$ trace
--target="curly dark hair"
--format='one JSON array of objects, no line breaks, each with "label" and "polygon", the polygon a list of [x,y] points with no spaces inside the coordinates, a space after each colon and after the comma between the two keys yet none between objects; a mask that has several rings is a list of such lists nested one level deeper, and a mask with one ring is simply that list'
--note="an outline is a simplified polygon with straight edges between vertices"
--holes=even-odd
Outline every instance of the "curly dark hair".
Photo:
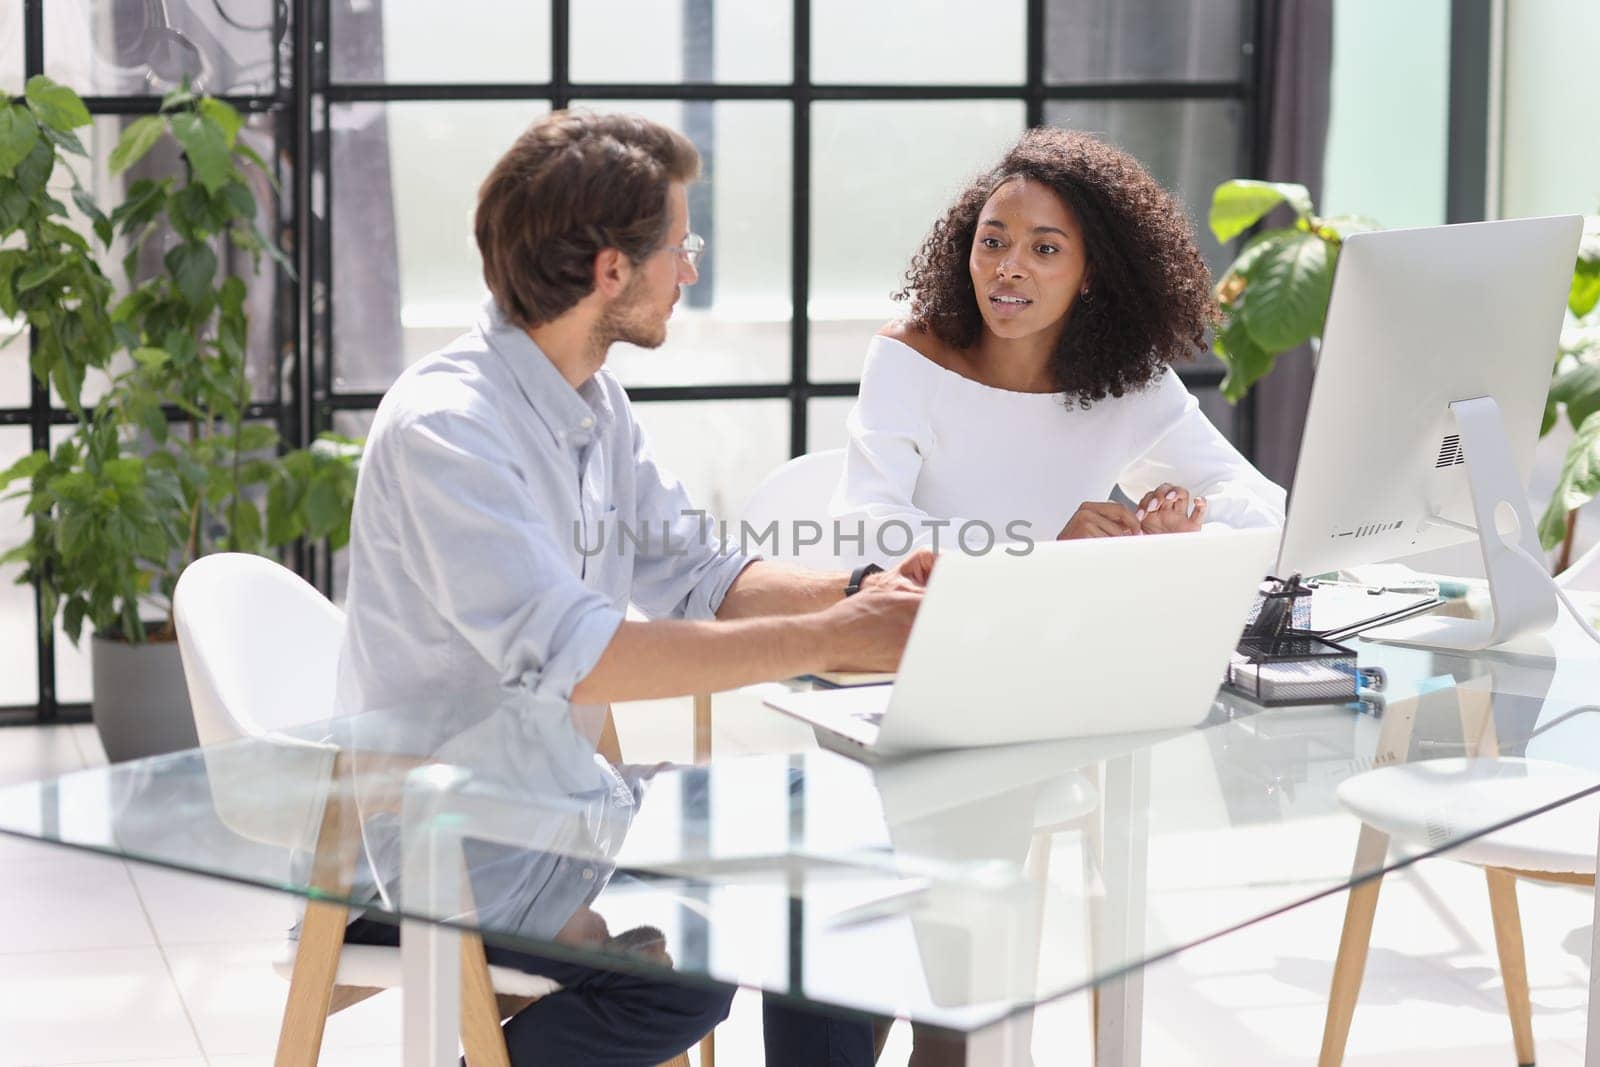
[{"label": "curly dark hair", "polygon": [[1078,220],[1092,277],[1090,296],[1076,301],[1051,362],[1057,388],[1085,406],[1108,395],[1117,397],[1155,381],[1168,364],[1207,349],[1204,334],[1217,318],[1208,269],[1195,246],[1190,225],[1179,203],[1129,154],[1082,132],[1043,127],[1029,130],[994,169],[974,180],[934,226],[911,265],[897,300],[911,300],[910,325],[961,351],[979,342],[983,323],[968,264],[981,209],[999,185],[1022,177],[1051,188]]}]

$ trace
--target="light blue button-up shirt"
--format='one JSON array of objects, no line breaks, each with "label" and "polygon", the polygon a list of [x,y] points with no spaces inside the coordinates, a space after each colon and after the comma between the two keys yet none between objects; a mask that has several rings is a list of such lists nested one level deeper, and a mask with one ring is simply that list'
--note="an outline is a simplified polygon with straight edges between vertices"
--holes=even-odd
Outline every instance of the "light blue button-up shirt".
[{"label": "light blue button-up shirt", "polygon": [[[592,669],[632,602],[649,617],[711,618],[749,557],[723,549],[679,482],[658,467],[621,385],[604,369],[575,391],[538,347],[489,302],[474,330],[403,372],[380,404],[367,443],[354,506],[340,691],[340,713],[394,713],[407,719],[407,737],[390,739],[389,749],[450,758],[446,748],[491,712],[508,713],[499,730],[526,728],[529,719],[566,710],[574,687]],[[473,750],[450,761],[477,766]]]},{"label": "light blue button-up shirt", "polygon": [[[604,369],[575,391],[534,342],[489,302],[475,329],[403,372],[379,405],[362,461],[352,524],[335,738],[358,754],[372,751],[435,759],[469,769],[487,787],[544,807],[556,795],[631,810],[635,797],[616,772],[593,752],[603,708],[573,708],[572,689],[594,666],[632,603],[650,617],[712,618],[749,557],[722,548],[680,484],[658,467],[620,384]],[[481,914],[505,923],[559,924],[564,907],[529,910],[536,897],[549,896],[549,856],[514,850],[498,860],[475,856],[472,885]],[[400,863],[392,820],[381,817],[366,824],[368,852],[381,891],[393,890]]]}]

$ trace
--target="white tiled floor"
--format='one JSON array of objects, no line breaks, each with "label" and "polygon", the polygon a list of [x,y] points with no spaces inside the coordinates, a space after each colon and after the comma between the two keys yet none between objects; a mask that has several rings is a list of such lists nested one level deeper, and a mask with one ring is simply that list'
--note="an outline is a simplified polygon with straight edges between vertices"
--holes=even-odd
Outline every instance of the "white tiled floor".
[{"label": "white tiled floor", "polygon": [[[285,902],[268,892],[203,881],[0,837],[0,1066],[269,1067],[286,986],[268,966],[284,928]],[[1390,878],[1383,888],[1368,969],[1345,1060],[1352,1067],[1507,1067],[1513,1060],[1481,872],[1446,861],[1430,861]],[[1343,896],[1322,900],[1184,953],[1147,971],[1143,1062],[1160,1067],[1315,1063]],[[1541,1066],[1582,1063],[1592,893],[1524,884],[1519,888]],[[330,1019],[322,1062],[333,1067],[384,1067],[399,1064],[400,996],[390,991]],[[105,760],[91,727],[0,729],[0,784],[70,771]],[[631,760],[688,758],[687,709],[675,701],[619,709],[621,741]],[[718,700],[716,745],[725,754],[806,746],[808,732],[747,702]],[[1087,1001],[1080,995],[1040,1010],[1034,1028],[1035,1063],[1089,1063]],[[719,1062],[738,1066],[760,1064],[759,1001],[744,993],[718,1035]],[[905,1064],[910,1035],[898,1026],[882,1063]],[[1199,914],[1208,906],[1206,891],[1188,890],[1184,906]]]}]

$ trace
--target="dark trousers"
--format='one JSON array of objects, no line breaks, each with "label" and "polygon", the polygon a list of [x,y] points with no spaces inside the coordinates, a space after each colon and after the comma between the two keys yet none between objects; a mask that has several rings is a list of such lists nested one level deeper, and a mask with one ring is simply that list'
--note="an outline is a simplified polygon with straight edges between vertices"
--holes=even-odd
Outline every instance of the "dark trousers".
[{"label": "dark trousers", "polygon": [[766,1067],[871,1067],[875,1059],[874,1027],[868,1021],[830,1016],[769,997],[763,1000],[763,1027]]},{"label": "dark trousers", "polygon": [[[659,981],[643,976],[606,971],[486,945],[487,962],[548,977],[561,985],[561,990],[535,1002],[503,1024],[506,1042],[513,1067],[560,1064],[575,1067],[654,1067],[689,1048],[728,1016],[733,989],[707,989]],[[348,925],[345,943],[399,946],[399,927],[364,917]],[[831,1060],[791,1061],[827,1063]]]}]

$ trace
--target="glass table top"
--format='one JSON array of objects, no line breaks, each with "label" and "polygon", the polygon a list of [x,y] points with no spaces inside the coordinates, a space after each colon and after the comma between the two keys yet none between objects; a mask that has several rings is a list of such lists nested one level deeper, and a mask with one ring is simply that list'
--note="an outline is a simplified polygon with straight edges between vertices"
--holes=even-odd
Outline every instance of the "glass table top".
[{"label": "glass table top", "polygon": [[[582,714],[541,717],[515,707],[464,726],[446,739],[377,714],[0,789],[0,832],[305,896],[349,901],[371,912],[479,929],[490,942],[588,963],[749,986],[819,1004],[907,1017],[963,1032],[1097,983],[1563,803],[1600,792],[1600,660],[1440,654],[1360,642],[1361,665],[1383,668],[1385,687],[1357,704],[1267,708],[1219,694],[1200,728],[926,755],[873,767],[821,750],[714,760],[705,766],[613,765],[597,756]],[[1381,764],[1494,754],[1530,758],[1509,773],[1548,778],[1532,807],[1493,816],[1464,803],[1431,839],[1357,860],[1362,824],[1337,798],[1339,783]],[[1330,958],[1340,931],[1328,929]]]}]

